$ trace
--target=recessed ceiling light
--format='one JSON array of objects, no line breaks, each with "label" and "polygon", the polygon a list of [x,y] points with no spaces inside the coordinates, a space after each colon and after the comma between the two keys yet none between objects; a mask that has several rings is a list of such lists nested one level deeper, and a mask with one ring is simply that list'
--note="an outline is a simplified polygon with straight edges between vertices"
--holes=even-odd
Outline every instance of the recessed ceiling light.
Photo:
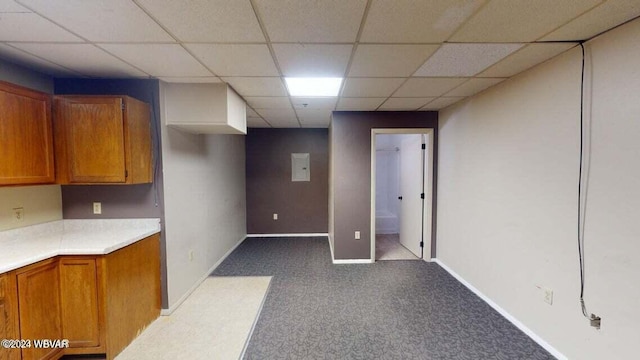
[{"label": "recessed ceiling light", "polygon": [[285,80],[290,96],[299,97],[333,97],[338,95],[342,81],[342,78],[304,78],[297,77],[293,78],[285,78]]}]

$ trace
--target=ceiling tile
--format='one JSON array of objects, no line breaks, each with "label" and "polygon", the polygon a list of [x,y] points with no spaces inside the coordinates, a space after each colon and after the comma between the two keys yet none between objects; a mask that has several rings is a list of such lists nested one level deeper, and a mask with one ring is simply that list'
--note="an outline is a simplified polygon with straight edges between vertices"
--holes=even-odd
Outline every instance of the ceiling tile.
[{"label": "ceiling tile", "polygon": [[442,95],[467,80],[466,78],[410,78],[406,83],[402,85],[394,95],[397,97],[437,97]]},{"label": "ceiling tile", "polygon": [[92,1],[80,0],[53,1],[49,0],[21,0],[22,4],[62,26],[91,41],[98,42],[174,42],[173,38],[131,0]]},{"label": "ceiling tile", "polygon": [[427,98],[389,98],[380,106],[379,110],[415,110],[420,108],[426,104],[434,99],[432,96]]},{"label": "ceiling tile", "polygon": [[211,76],[212,74],[201,64],[188,53],[182,46],[175,44],[99,44],[102,48],[137,67],[154,76],[163,77],[190,77]]},{"label": "ceiling tile", "polygon": [[343,97],[340,98],[337,106],[337,110],[350,111],[371,111],[376,109],[383,103],[386,98],[382,97],[374,98],[355,98]]},{"label": "ceiling tile", "polygon": [[453,42],[528,42],[533,41],[562,25],[601,2],[601,0],[560,1],[555,0],[492,0],[459,29],[448,41]]},{"label": "ceiling tile", "polygon": [[434,55],[429,58],[415,73],[415,76],[447,77],[458,76],[472,76],[483,70],[517,50],[523,46],[523,44],[443,44]]},{"label": "ceiling tile", "polygon": [[167,1],[145,0],[137,0],[138,3],[180,40],[184,42],[266,42],[254,12],[249,1],[225,0],[177,0]]},{"label": "ceiling tile", "polygon": [[585,40],[603,32],[640,15],[640,1],[636,0],[609,0],[549,34],[541,39],[545,41],[572,40]]},{"label": "ceiling tile", "polygon": [[364,44],[357,47],[348,76],[359,76],[364,77],[368,76],[387,77],[403,77],[410,76],[432,54],[438,49],[438,45],[368,45]]},{"label": "ceiling tile", "polygon": [[328,119],[322,120],[307,121],[305,122],[301,121],[301,128],[328,128],[330,124],[331,120],[331,118],[326,118]]},{"label": "ceiling tile", "polygon": [[258,117],[247,117],[247,127],[254,128],[266,128],[271,127],[270,125],[265,122],[262,118]]},{"label": "ceiling tile", "polygon": [[13,0],[0,0],[0,13],[15,12],[31,12],[27,8],[23,7]]},{"label": "ceiling tile", "polygon": [[446,93],[447,96],[470,96],[480,92],[492,86],[505,80],[504,78],[473,78],[468,81],[460,86],[451,91]]},{"label": "ceiling tile", "polygon": [[296,119],[286,118],[288,119],[276,119],[268,120],[269,124],[274,128],[300,128],[300,125]]},{"label": "ceiling tile", "polygon": [[296,112],[297,112],[301,127],[306,128],[325,128],[329,126],[331,119],[331,115],[332,111],[327,109],[322,110],[316,109],[297,109]]},{"label": "ceiling tile", "polygon": [[317,122],[324,122],[328,123],[331,117],[332,109],[295,109],[296,112],[301,123],[306,122],[304,123]]},{"label": "ceiling tile", "polygon": [[273,44],[273,48],[284,76],[297,77],[343,77],[352,51],[352,45],[303,44]]},{"label": "ceiling tile", "polygon": [[291,104],[288,97],[284,96],[282,97],[246,97],[244,98],[247,103],[255,109],[291,109]]},{"label": "ceiling tile", "polygon": [[355,42],[367,0],[327,0],[323,1],[275,0],[254,0],[271,41],[276,42],[321,42],[325,43],[334,42]]},{"label": "ceiling tile", "polygon": [[406,80],[404,78],[347,78],[341,96],[348,97],[388,97]]},{"label": "ceiling tile", "polygon": [[325,123],[319,123],[321,122],[316,123],[310,122],[312,123],[302,123],[301,128],[328,128],[330,124],[330,120]]},{"label": "ceiling tile", "polygon": [[465,98],[466,97],[440,97],[429,103],[425,106],[420,109],[421,110],[439,110],[455,103]]},{"label": "ceiling tile", "polygon": [[51,62],[47,61],[28,53],[5,44],[0,44],[0,57],[14,63],[24,65],[43,73],[59,77],[74,77],[81,76],[82,74],[69,70]]},{"label": "ceiling tile", "polygon": [[83,40],[64,29],[34,13],[2,13],[0,21],[0,41],[18,41],[59,42],[82,42]]},{"label": "ceiling tile", "polygon": [[252,96],[286,96],[288,95],[284,86],[280,78],[276,77],[226,77],[222,79],[228,83],[243,97]]},{"label": "ceiling tile", "polygon": [[[28,43],[13,43],[11,45],[59,65],[73,70],[88,76],[101,77],[125,77],[130,76],[135,77],[148,76],[146,74],[91,44],[56,44]],[[73,53],[73,57],[68,55]]]},{"label": "ceiling tile", "polygon": [[335,108],[337,101],[337,97],[292,97],[291,100],[295,109],[328,109],[332,110]]},{"label": "ceiling tile", "polygon": [[258,114],[266,120],[270,122],[280,120],[288,120],[292,119],[297,121],[296,119],[296,115],[293,109],[290,106],[289,108],[267,109],[255,109]]},{"label": "ceiling tile", "polygon": [[459,26],[483,4],[486,0],[434,0],[426,1],[404,0],[373,0],[360,40],[362,42],[403,43],[437,43],[445,41]]},{"label": "ceiling tile", "polygon": [[183,77],[177,76],[179,77],[159,77],[160,80],[170,83],[218,83],[222,82],[219,77],[213,76],[191,77]]},{"label": "ceiling tile", "polygon": [[218,76],[278,76],[279,74],[276,68],[267,45],[261,44],[184,44],[189,50]]},{"label": "ceiling tile", "polygon": [[259,117],[259,114],[254,110],[251,107],[247,106],[246,107],[246,116],[249,117]]},{"label": "ceiling tile", "polygon": [[544,44],[530,44],[524,47],[477,75],[480,77],[510,77],[530,68],[555,56],[577,45],[573,43],[546,43]]}]

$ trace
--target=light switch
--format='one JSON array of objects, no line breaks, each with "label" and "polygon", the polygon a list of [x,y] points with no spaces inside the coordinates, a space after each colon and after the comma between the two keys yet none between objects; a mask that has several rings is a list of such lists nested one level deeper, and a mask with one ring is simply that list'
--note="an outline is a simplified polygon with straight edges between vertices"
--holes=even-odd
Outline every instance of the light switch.
[{"label": "light switch", "polygon": [[359,231],[355,231],[355,238],[356,240],[360,240],[361,236],[361,232]]}]

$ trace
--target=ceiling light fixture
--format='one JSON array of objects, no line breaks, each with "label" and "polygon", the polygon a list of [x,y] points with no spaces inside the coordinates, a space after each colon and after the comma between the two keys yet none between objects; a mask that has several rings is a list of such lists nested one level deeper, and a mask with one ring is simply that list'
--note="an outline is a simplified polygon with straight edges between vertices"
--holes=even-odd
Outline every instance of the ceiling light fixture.
[{"label": "ceiling light fixture", "polygon": [[338,95],[342,81],[342,78],[297,78],[287,77],[285,80],[290,96],[299,97],[334,97]]}]

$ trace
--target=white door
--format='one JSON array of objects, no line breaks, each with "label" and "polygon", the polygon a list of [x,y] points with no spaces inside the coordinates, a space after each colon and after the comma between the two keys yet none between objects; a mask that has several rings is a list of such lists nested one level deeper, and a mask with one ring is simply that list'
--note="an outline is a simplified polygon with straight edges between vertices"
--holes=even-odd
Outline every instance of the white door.
[{"label": "white door", "polygon": [[424,162],[422,147],[422,135],[418,134],[407,134],[402,136],[400,151],[400,195],[402,198],[400,206],[400,243],[418,257],[422,257],[422,250],[419,243],[422,241],[423,212],[421,195],[423,191],[422,184],[423,184]]}]

